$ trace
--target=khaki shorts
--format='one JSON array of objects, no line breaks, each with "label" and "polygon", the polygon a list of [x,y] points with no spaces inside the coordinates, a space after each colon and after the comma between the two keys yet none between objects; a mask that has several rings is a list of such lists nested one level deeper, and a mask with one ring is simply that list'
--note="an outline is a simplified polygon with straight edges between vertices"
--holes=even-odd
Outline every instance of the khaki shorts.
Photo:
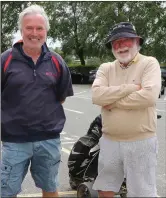
[{"label": "khaki shorts", "polygon": [[93,190],[109,191],[118,192],[123,181],[125,176],[127,181],[127,185],[128,197],[157,197],[156,182],[156,174],[155,176],[157,161],[157,152],[158,144],[157,137],[153,137],[145,140],[132,142],[120,142],[112,141],[106,137],[102,136],[99,143],[100,145],[100,149],[98,171],[98,175],[93,186]]}]

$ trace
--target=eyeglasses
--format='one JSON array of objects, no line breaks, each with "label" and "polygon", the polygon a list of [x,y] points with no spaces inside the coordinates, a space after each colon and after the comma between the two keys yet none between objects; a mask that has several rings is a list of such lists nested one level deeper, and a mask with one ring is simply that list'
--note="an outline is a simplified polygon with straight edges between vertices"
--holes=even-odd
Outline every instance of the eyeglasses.
[{"label": "eyeglasses", "polygon": [[112,46],[114,50],[116,50],[121,47],[129,47],[129,48],[133,46],[133,43],[134,39],[132,38],[124,38],[120,39],[117,40],[113,41],[112,42]]}]

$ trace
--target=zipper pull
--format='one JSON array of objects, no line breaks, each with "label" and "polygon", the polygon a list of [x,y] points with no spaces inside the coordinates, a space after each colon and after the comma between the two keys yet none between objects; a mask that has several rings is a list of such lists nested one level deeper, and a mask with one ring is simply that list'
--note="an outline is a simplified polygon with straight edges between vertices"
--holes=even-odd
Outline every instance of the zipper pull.
[{"label": "zipper pull", "polygon": [[36,76],[36,70],[34,68],[33,72],[34,70],[33,74],[34,72],[34,76]]}]

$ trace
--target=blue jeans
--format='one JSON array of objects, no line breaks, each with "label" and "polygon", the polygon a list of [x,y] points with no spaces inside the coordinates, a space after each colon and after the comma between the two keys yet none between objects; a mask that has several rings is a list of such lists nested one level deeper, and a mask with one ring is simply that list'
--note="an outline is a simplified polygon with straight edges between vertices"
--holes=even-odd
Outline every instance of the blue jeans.
[{"label": "blue jeans", "polygon": [[15,196],[21,192],[21,185],[25,176],[27,173],[30,162],[31,162],[30,168],[31,174],[35,182],[36,186],[47,192],[55,192],[57,189],[58,182],[57,180],[58,172],[61,156],[60,149],[61,151],[61,145],[60,138],[55,138],[57,139],[53,139],[36,142],[20,143],[16,143],[2,142],[2,152],[1,175],[1,197]]}]

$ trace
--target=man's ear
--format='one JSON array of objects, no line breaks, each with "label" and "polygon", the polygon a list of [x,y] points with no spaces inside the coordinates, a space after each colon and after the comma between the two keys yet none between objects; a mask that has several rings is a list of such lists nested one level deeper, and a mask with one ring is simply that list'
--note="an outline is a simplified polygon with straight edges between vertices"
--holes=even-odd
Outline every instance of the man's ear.
[{"label": "man's ear", "polygon": [[136,38],[136,42],[139,46],[140,44],[140,38]]}]

